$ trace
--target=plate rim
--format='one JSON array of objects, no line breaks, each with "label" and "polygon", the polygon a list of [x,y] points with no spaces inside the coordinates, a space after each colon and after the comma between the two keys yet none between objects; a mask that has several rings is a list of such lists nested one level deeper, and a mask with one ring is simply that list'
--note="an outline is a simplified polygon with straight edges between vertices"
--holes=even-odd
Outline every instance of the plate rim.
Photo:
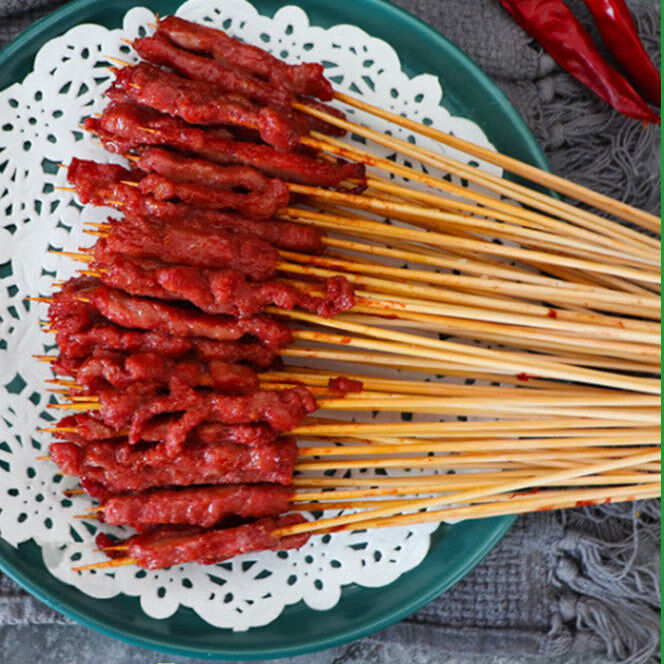
[{"label": "plate rim", "polygon": [[[222,645],[221,649],[210,650],[197,647],[180,647],[158,635],[148,636],[120,627],[112,627],[70,605],[67,599],[59,599],[35,579],[23,572],[19,566],[8,560],[0,547],[0,569],[30,593],[48,606],[83,625],[104,634],[144,648],[155,649],[183,656],[222,660],[242,658],[251,660],[293,656],[329,648],[361,638],[397,622],[423,606],[455,584],[479,563],[507,532],[517,518],[513,515],[482,520],[492,528],[480,547],[442,583],[433,583],[429,589],[383,617],[333,636],[321,637],[313,636],[306,641],[290,647],[257,648],[250,651]],[[366,10],[382,12],[433,40],[441,50],[451,54],[463,64],[481,86],[490,91],[493,98],[510,121],[512,129],[517,131],[534,164],[550,172],[550,167],[542,151],[528,127],[500,89],[469,57],[439,32],[419,18],[386,0],[362,0]],[[101,0],[74,0],[38,20],[15,37],[0,50],[0,68],[41,32],[60,21],[66,22],[94,4],[101,4]],[[54,577],[68,592],[76,592],[90,600],[110,601],[122,596],[137,600],[135,596],[119,595],[103,600],[91,597],[74,587]],[[296,5],[297,1],[274,0],[275,9],[290,4]],[[230,630],[205,623],[211,630],[217,630],[221,634]],[[0,538],[0,544],[19,552],[18,548]],[[159,620],[144,614],[142,620]],[[30,55],[33,59],[43,43]],[[28,545],[39,547],[33,540],[29,540]],[[414,569],[425,563],[428,554]],[[398,583],[407,573],[392,583]],[[319,611],[323,620],[326,612]],[[343,601],[344,587],[339,602]]]}]

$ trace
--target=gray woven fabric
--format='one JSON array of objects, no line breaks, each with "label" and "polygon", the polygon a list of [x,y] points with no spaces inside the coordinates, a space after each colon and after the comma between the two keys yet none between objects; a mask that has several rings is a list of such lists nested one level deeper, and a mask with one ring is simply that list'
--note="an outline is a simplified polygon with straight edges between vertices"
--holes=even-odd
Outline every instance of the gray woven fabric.
[{"label": "gray woven fabric", "polygon": [[[476,569],[445,594],[404,621],[353,644],[314,655],[282,660],[299,664],[432,663],[465,653],[473,661],[490,664],[502,656],[512,656],[515,662],[564,662],[644,664],[655,662],[659,648],[660,578],[660,501],[524,516]],[[498,83],[531,128],[557,173],[658,214],[660,173],[659,127],[647,127],[619,115],[561,70],[501,9],[497,0],[394,0],[397,4],[422,17],[465,51]],[[195,664],[193,660],[149,653],[89,633],[31,598],[0,575],[0,654],[0,662],[34,662],[48,648],[50,662],[79,664],[96,663],[102,650],[107,663],[168,661]],[[63,4],[60,0],[0,0],[0,45],[47,11]],[[635,14],[646,48],[659,63],[660,23],[659,5],[652,0],[632,0],[629,4]],[[587,24],[587,13],[580,0],[567,0]]]}]

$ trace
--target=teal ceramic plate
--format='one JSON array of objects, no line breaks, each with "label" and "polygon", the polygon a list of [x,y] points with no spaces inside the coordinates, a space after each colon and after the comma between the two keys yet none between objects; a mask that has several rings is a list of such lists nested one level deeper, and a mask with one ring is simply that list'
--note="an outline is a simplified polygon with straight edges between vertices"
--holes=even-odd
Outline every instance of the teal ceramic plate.
[{"label": "teal ceramic plate", "polygon": [[[48,605],[92,628],[142,646],[194,657],[254,659],[290,656],[348,642],[402,619],[446,590],[477,564],[514,522],[512,516],[442,525],[432,536],[430,551],[422,563],[385,588],[371,589],[355,585],[345,586],[340,602],[329,611],[316,612],[301,602],[286,608],[279,618],[266,626],[239,632],[215,628],[201,620],[191,609],[181,609],[169,619],[157,620],[143,614],[137,599],[122,595],[109,599],[94,599],[53,577],[43,565],[40,549],[31,541],[16,549],[0,539],[0,568]],[[468,58],[436,32],[412,16],[382,0],[300,0],[282,3],[278,0],[252,0],[258,11],[271,17],[282,4],[299,4],[308,14],[312,24],[326,27],[340,23],[352,23],[392,45],[399,55],[405,71],[410,76],[426,72],[439,76],[445,91],[444,105],[455,115],[465,116],[479,125],[498,150],[546,169],[547,163],[529,131],[501,92]],[[91,22],[119,28],[124,13],[138,3],[164,15],[174,12],[180,1],[150,0],[140,3],[130,0],[76,0],[33,25],[0,53],[0,90],[21,79],[30,72],[35,54],[43,44],[79,23]]]}]

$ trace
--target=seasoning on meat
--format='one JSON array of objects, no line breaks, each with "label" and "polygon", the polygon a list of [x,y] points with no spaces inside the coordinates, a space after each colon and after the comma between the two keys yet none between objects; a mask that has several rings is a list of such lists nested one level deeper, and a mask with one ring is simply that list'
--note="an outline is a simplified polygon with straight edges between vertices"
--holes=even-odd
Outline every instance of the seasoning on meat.
[{"label": "seasoning on meat", "polygon": [[208,528],[216,525],[231,516],[246,518],[255,517],[276,516],[289,510],[292,496],[292,489],[286,486],[275,484],[240,484],[234,485],[177,489],[159,489],[131,495],[112,496],[103,504],[103,521],[110,525],[129,525],[137,530],[143,530],[149,526],[170,524],[175,525],[192,525]]},{"label": "seasoning on meat", "polygon": [[[141,491],[156,487],[267,482],[290,485],[297,455],[297,445],[293,439],[284,438],[275,442],[256,447],[234,444],[188,446],[173,458],[144,451],[133,453],[121,454],[122,462],[117,458],[118,450],[114,444],[98,443],[82,449],[74,443],[64,442],[51,443],[50,454],[63,473],[79,475],[90,485],[98,484],[113,493]],[[155,465],[146,464],[151,459],[159,463]]]},{"label": "seasoning on meat", "polygon": [[[279,518],[267,517],[235,527],[206,530],[198,528],[184,528],[173,526],[165,526],[146,533],[137,535],[127,540],[129,557],[135,560],[138,566],[148,569],[160,569],[188,562],[198,562],[202,564],[214,564],[244,553],[268,550],[281,550],[302,547],[310,537],[307,533],[278,538],[271,534],[276,529],[305,522],[304,516],[297,514],[289,514]],[[97,544],[101,549],[118,543],[103,535],[97,539]]]},{"label": "seasoning on meat", "polygon": [[258,130],[262,139],[279,150],[291,150],[297,145],[300,136],[294,127],[274,108],[257,106],[238,93],[227,94],[217,85],[205,81],[188,79],[145,62],[132,66],[126,66],[116,71],[115,86],[120,88],[126,96],[137,103],[180,118],[191,124],[206,125],[238,125]]},{"label": "seasoning on meat", "polygon": [[226,131],[208,128],[194,127],[179,119],[129,103],[115,103],[109,105],[103,112],[100,118],[88,118],[85,122],[86,128],[96,133],[109,151],[121,154],[148,145],[169,146],[182,151],[190,152],[221,164],[241,164],[255,168],[269,175],[293,182],[315,186],[336,186],[344,180],[353,178],[365,183],[365,168],[363,164],[347,162],[342,160],[332,163],[313,158],[297,152],[282,152],[268,145],[233,140]]},{"label": "seasoning on meat", "polygon": [[303,63],[296,65],[290,65],[279,60],[262,49],[239,41],[230,37],[220,30],[198,24],[173,16],[169,16],[159,21],[157,34],[165,36],[183,49],[209,55],[219,62],[227,64],[238,71],[257,76],[272,83],[276,86],[282,86],[298,95],[310,95],[325,101],[331,100],[334,93],[332,87],[323,75],[324,67],[317,63]]},{"label": "seasoning on meat", "polygon": [[153,260],[127,257],[108,251],[105,239],[100,239],[95,246],[95,259],[90,268],[101,271],[100,281],[106,285],[132,294],[170,300],[187,300],[206,313],[231,315],[241,317],[259,313],[266,306],[272,304],[289,310],[297,306],[324,316],[330,316],[353,307],[354,293],[352,286],[343,275],[326,279],[326,297],[314,296],[280,281],[274,280],[252,283],[247,281],[243,274],[231,269],[214,270],[178,265],[170,265]]}]

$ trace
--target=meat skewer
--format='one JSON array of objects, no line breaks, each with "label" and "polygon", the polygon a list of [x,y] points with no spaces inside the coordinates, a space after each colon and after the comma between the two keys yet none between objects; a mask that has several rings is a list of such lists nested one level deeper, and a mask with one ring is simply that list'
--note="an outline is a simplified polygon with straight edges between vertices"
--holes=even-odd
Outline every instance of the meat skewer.
[{"label": "meat skewer", "polygon": [[[190,430],[185,441],[187,445],[213,445],[227,443],[233,443],[249,446],[258,446],[276,441],[278,434],[267,423],[237,424],[233,425],[209,422],[203,422]],[[85,447],[91,442],[110,442],[114,444],[128,442],[127,431],[118,431],[102,422],[90,413],[78,413],[61,419],[57,427],[52,430],[56,438],[75,443],[80,447]],[[168,438],[170,426],[178,424],[178,416],[170,415],[155,418],[143,426],[141,443],[158,443]]]},{"label": "meat skewer", "polygon": [[205,386],[226,394],[248,394],[258,388],[259,380],[255,372],[247,366],[214,360],[204,363],[199,360],[182,358],[175,360],[156,353],[136,353],[131,355],[114,352],[106,352],[87,359],[81,364],[76,373],[77,383],[92,394],[110,385],[115,388],[122,389],[136,383],[150,383],[156,386],[167,386],[174,377],[191,386]]},{"label": "meat skewer", "polygon": [[85,358],[109,351],[119,351],[135,353],[146,352],[154,352],[163,357],[177,358],[190,353],[200,361],[208,362],[217,361],[234,364],[245,363],[255,368],[266,368],[275,364],[277,357],[273,351],[256,341],[243,340],[239,341],[217,341],[194,337],[193,338],[175,337],[159,332],[148,330],[126,329],[110,323],[95,323],[89,328],[76,332],[64,332],[56,331],[56,340],[61,353],[50,366],[57,373],[65,375],[74,375]]},{"label": "meat skewer", "polygon": [[265,422],[278,431],[288,431],[298,426],[304,417],[317,409],[316,401],[310,391],[302,385],[279,391],[257,390],[248,394],[231,396],[212,392],[202,392],[194,389],[176,377],[172,377],[168,394],[160,394],[152,383],[134,383],[121,390],[105,387],[98,390],[97,414],[104,423],[119,430],[129,426],[129,439],[132,444],[141,440],[145,423],[162,413],[185,412],[176,426],[171,427],[165,440],[167,446],[178,449],[191,429],[204,421],[228,424],[246,424],[254,422]]},{"label": "meat skewer", "polygon": [[289,511],[293,489],[282,484],[262,484],[243,484],[209,487],[201,487],[178,489],[158,489],[136,494],[112,496],[102,504],[98,517],[110,525],[128,525],[139,531],[155,525],[186,525],[210,528],[230,517],[252,518],[278,515]]},{"label": "meat skewer", "polygon": [[164,333],[178,337],[202,337],[218,341],[238,340],[246,334],[257,337],[268,348],[275,350],[289,344],[292,338],[289,327],[269,316],[259,315],[236,319],[226,316],[204,314],[156,300],[129,296],[119,290],[106,287],[95,280],[75,279],[69,289],[58,294],[49,307],[49,317],[55,327],[68,333],[89,329],[97,318],[103,318],[123,327],[151,330],[157,329]]},{"label": "meat skewer", "polygon": [[279,60],[262,49],[239,41],[230,37],[220,30],[197,24],[172,15],[159,21],[157,32],[182,48],[191,51],[208,54],[221,63],[226,63],[235,69],[271,82],[275,86],[283,87],[298,95],[310,95],[325,101],[332,100],[334,93],[332,87],[323,75],[324,67],[317,63],[304,63],[296,65],[290,65]]},{"label": "meat skewer", "polygon": [[131,451],[132,447],[105,443],[93,443],[83,448],[71,442],[52,443],[50,447],[51,456],[63,473],[81,476],[82,486],[90,496],[105,499],[111,494],[145,490],[158,487],[210,484],[259,483],[264,482],[291,485],[297,453],[297,445],[293,439],[283,438],[275,442],[253,447],[239,444],[193,445],[185,447],[175,457],[168,457],[160,446],[151,450]]},{"label": "meat skewer", "polygon": [[289,200],[288,189],[284,183],[279,180],[273,179],[270,184],[264,191],[246,194],[233,192],[221,188],[190,182],[177,182],[157,174],[149,174],[141,179],[138,184],[138,189],[142,194],[151,195],[158,201],[177,199],[188,204],[213,210],[232,209],[251,218],[262,219],[268,219],[275,215],[277,211],[287,205]]},{"label": "meat skewer", "polygon": [[225,94],[220,87],[206,81],[187,79],[145,62],[117,70],[113,86],[134,102],[180,118],[192,124],[205,125],[238,125],[258,130],[262,139],[279,150],[291,150],[297,145],[299,138],[297,130],[277,110],[267,107],[258,107],[238,93]]},{"label": "meat skewer", "polygon": [[269,146],[233,140],[226,130],[194,127],[181,120],[135,104],[116,102],[108,106],[99,118],[89,118],[84,121],[85,128],[97,134],[108,151],[123,154],[146,145],[161,145],[196,154],[219,164],[241,164],[255,168],[271,176],[302,184],[327,187],[337,186],[344,180],[355,178],[364,181],[365,169],[363,165],[339,160],[336,164],[320,160],[295,152],[284,153]]},{"label": "meat skewer", "polygon": [[275,179],[267,176],[255,168],[241,165],[222,165],[203,159],[187,156],[181,153],[155,146],[149,146],[140,150],[139,154],[134,158],[134,166],[147,173],[157,173],[172,180],[195,182],[228,189],[241,188],[250,192],[264,192]]},{"label": "meat skewer", "polygon": [[[164,200],[173,197],[198,197],[198,202],[215,201],[209,205],[217,206],[221,194],[229,204],[238,207],[230,198],[243,198],[241,208],[251,207],[251,214],[269,215],[283,206],[285,190],[275,195],[274,187],[270,184],[270,191],[253,194],[239,194],[217,187],[212,188],[194,183],[179,182],[152,174],[138,180],[136,170],[130,171],[116,165],[74,159],[69,167],[68,178],[73,183],[82,203],[117,207],[134,221],[138,219],[159,219],[169,222],[163,225],[162,233],[194,232],[223,249],[230,243],[230,250],[241,241],[245,246],[240,248],[257,252],[258,247],[246,246],[248,237],[254,236],[282,248],[317,253],[323,250],[320,231],[294,222],[248,218],[231,212],[222,212],[217,209],[200,209],[184,203]],[[280,188],[284,186],[279,180],[270,180]],[[190,164],[194,174],[199,164]],[[238,238],[228,237],[227,232],[234,233]],[[226,261],[232,262],[233,258],[227,257]]]},{"label": "meat skewer", "polygon": [[154,217],[132,217],[124,218],[123,223],[112,223],[107,238],[106,246],[108,250],[122,255],[160,260],[164,262],[207,268],[228,268],[233,269],[255,281],[261,281],[274,275],[280,255],[270,244],[254,236],[233,233],[194,222],[165,220]]},{"label": "meat skewer", "polygon": [[[345,130],[293,109],[292,105],[298,98],[286,88],[236,70],[217,60],[180,48],[158,31],[153,36],[136,39],[132,44],[137,53],[145,60],[154,64],[165,66],[183,76],[212,83],[220,87],[224,92],[239,93],[257,103],[278,109],[303,134],[310,130],[316,130],[330,135],[339,136],[345,135]],[[345,119],[345,115],[337,109],[307,97],[300,97],[299,101],[319,110],[332,114],[341,119]]]},{"label": "meat skewer", "polygon": [[[147,569],[158,569],[188,562],[199,562],[203,564],[214,564],[243,553],[265,550],[281,550],[301,547],[308,541],[309,535],[304,534],[282,537],[273,537],[272,532],[279,528],[284,528],[307,521],[300,514],[290,514],[279,518],[266,517],[253,522],[230,528],[207,530],[191,528],[183,529],[163,527],[149,533],[135,536],[127,540],[126,546],[132,561],[138,565]],[[117,544],[105,535],[97,538],[97,545],[103,549]]]},{"label": "meat skewer", "polygon": [[297,306],[323,316],[331,316],[354,307],[354,292],[352,286],[345,277],[339,276],[326,279],[325,297],[314,296],[285,283],[273,280],[252,284],[240,273],[231,269],[214,270],[178,265],[170,265],[157,261],[123,256],[108,250],[105,238],[100,238],[94,248],[95,259],[89,267],[98,272],[100,281],[107,286],[120,289],[132,295],[146,296],[167,300],[187,300],[208,314],[224,314],[240,317],[257,314],[267,305],[273,304],[289,310]]}]

